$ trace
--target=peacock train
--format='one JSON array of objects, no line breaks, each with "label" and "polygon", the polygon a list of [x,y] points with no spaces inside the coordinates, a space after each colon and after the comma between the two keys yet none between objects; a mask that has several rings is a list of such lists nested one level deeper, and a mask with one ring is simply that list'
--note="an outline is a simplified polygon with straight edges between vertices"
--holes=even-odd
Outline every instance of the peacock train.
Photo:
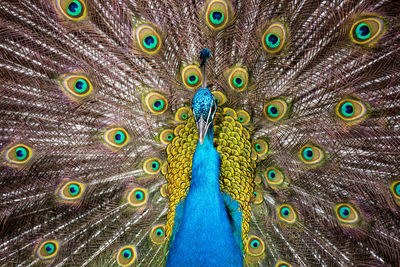
[{"label": "peacock train", "polygon": [[0,266],[219,266],[267,266],[278,267],[333,266],[400,266],[400,2],[392,0],[42,0],[1,0],[0,8]]}]

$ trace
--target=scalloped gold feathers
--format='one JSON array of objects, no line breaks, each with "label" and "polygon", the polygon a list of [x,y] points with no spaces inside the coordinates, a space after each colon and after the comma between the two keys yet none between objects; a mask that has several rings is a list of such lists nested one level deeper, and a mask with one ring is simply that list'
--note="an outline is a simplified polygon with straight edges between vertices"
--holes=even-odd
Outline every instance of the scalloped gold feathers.
[{"label": "scalloped gold feathers", "polygon": [[[202,1],[96,0],[7,0],[0,3],[1,38],[0,45],[0,125],[2,233],[0,265],[38,265],[161,266],[172,255],[173,241],[181,238],[179,231],[190,221],[182,218],[193,211],[208,223],[214,214],[190,209],[197,200],[211,201],[207,194],[218,193],[220,204],[228,211],[217,225],[231,227],[240,249],[238,265],[287,267],[302,265],[396,265],[400,260],[400,221],[400,172],[399,163],[400,101],[399,84],[400,20],[395,0],[375,1],[254,1],[206,0]],[[214,190],[198,190],[195,174],[206,187],[213,180]],[[202,254],[203,237],[193,246]],[[200,143],[198,127],[208,131]],[[215,256],[203,255],[206,260]]]}]

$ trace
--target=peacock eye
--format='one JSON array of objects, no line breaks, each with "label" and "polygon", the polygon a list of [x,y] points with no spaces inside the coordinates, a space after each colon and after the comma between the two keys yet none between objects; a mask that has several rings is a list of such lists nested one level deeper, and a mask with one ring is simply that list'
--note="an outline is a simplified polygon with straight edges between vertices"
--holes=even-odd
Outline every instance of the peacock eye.
[{"label": "peacock eye", "polygon": [[145,161],[143,165],[143,170],[148,174],[154,175],[159,173],[161,169],[161,160],[157,158],[150,158]]},{"label": "peacock eye", "polygon": [[359,24],[358,24],[355,30],[356,33],[356,37],[362,40],[368,39],[371,35],[371,30],[369,26],[365,23],[361,23]]},{"label": "peacock eye", "polygon": [[133,188],[129,193],[127,199],[129,204],[135,207],[143,206],[147,201],[147,192],[145,189],[141,188]]},{"label": "peacock eye", "polygon": [[155,48],[156,47],[158,42],[157,43],[157,39],[155,35],[150,35],[146,37],[143,40],[143,46],[148,49],[150,50]]},{"label": "peacock eye", "polygon": [[291,267],[291,265],[289,263],[281,261],[280,261],[274,266],[277,267]]},{"label": "peacock eye", "polygon": [[234,77],[233,82],[235,87],[240,87],[244,84],[242,79],[239,77]]},{"label": "peacock eye", "polygon": [[152,93],[147,94],[145,98],[145,103],[149,111],[155,115],[159,115],[163,113],[167,110],[168,106],[168,104],[167,100],[164,96],[160,94],[155,92],[150,92]]},{"label": "peacock eye", "polygon": [[275,99],[265,104],[264,109],[264,114],[267,119],[271,121],[278,121],[282,119],[286,114],[288,109],[286,102],[280,99]]},{"label": "peacock eye", "polygon": [[85,1],[81,0],[57,0],[57,6],[63,15],[69,19],[74,20],[80,20],[84,18],[86,14],[86,8]]},{"label": "peacock eye", "polygon": [[128,249],[124,249],[122,253],[124,258],[126,259],[130,259],[132,256],[132,252]]},{"label": "peacock eye", "polygon": [[250,236],[248,239],[246,247],[247,253],[252,256],[259,256],[264,253],[265,247],[264,242],[259,238],[255,236]]},{"label": "peacock eye", "polygon": [[154,110],[158,111],[163,109],[165,105],[165,102],[163,100],[159,99],[155,101],[154,101],[152,106]]},{"label": "peacock eye", "polygon": [[233,68],[230,73],[228,78],[228,82],[231,89],[237,91],[242,91],[246,89],[248,82],[248,74],[246,70],[244,68],[236,67],[237,68]]},{"label": "peacock eye", "polygon": [[340,204],[336,205],[335,210],[336,215],[340,222],[345,223],[353,224],[359,221],[359,216],[357,212],[351,205],[344,203],[342,204]]},{"label": "peacock eye", "polygon": [[226,107],[223,110],[223,114],[232,118],[233,119],[237,119],[237,113],[235,112],[236,111],[230,108]]},{"label": "peacock eye", "polygon": [[284,177],[281,171],[273,167],[269,167],[265,172],[265,177],[266,175],[268,184],[273,185],[279,185],[283,183],[284,179]]},{"label": "peacock eye", "polygon": [[336,113],[338,117],[344,121],[344,122],[349,123],[357,122],[364,118],[366,114],[366,109],[367,111],[365,104],[360,101],[348,98],[341,101],[337,104],[336,109]]},{"label": "peacock eye", "polygon": [[160,140],[163,144],[168,145],[173,140],[174,136],[174,134],[173,130],[169,129],[167,129],[163,130],[160,134]]},{"label": "peacock eye", "polygon": [[342,105],[341,110],[341,112],[343,116],[348,117],[352,116],[354,113],[354,107],[352,103],[350,102],[346,102]]},{"label": "peacock eye", "polygon": [[223,23],[224,19],[224,14],[222,12],[218,11],[213,11],[210,15],[210,19],[213,24],[216,25],[221,25],[219,24]]},{"label": "peacock eye", "polygon": [[242,125],[246,125],[248,124],[250,120],[250,116],[247,112],[243,110],[238,110],[240,111],[237,111],[238,120]]},{"label": "peacock eye", "polygon": [[206,9],[206,21],[208,26],[214,30],[219,30],[225,27],[229,19],[229,7],[228,3],[224,0],[213,0],[208,3],[208,5]]},{"label": "peacock eye", "polygon": [[75,91],[80,94],[84,93],[87,90],[88,86],[88,82],[86,80],[82,79],[78,79],[75,84]]},{"label": "peacock eye", "polygon": [[374,17],[370,17],[372,18],[367,18],[359,20],[352,25],[350,32],[350,36],[352,40],[354,43],[364,45],[376,40],[382,35],[384,27],[383,21],[381,19]]},{"label": "peacock eye", "polygon": [[129,136],[125,129],[121,128],[112,128],[108,130],[107,130],[104,135],[104,138],[107,144],[113,147],[120,148],[127,144],[128,140],[129,140]]},{"label": "peacock eye", "polygon": [[319,148],[315,146],[311,145],[305,145],[300,149],[299,156],[302,161],[307,164],[316,164],[322,161],[324,157],[324,152]]},{"label": "peacock eye", "polygon": [[221,106],[227,102],[227,98],[226,97],[222,92],[218,91],[213,91],[212,93],[216,101],[218,106]]},{"label": "peacock eye", "polygon": [[138,27],[135,32],[136,32],[136,39],[137,43],[142,51],[146,53],[151,54],[157,53],[160,49],[162,44],[161,39],[154,27],[148,24],[145,24]]},{"label": "peacock eye", "polygon": [[10,163],[15,164],[24,164],[26,163],[31,159],[32,155],[32,150],[27,146],[23,144],[17,144],[6,150],[5,155],[6,160]]},{"label": "peacock eye", "polygon": [[269,33],[266,37],[266,39],[265,41],[268,47],[270,48],[274,48],[278,47],[281,42],[279,36],[273,33]]},{"label": "peacock eye", "polygon": [[36,255],[37,255],[39,259],[44,259],[42,260],[54,258],[57,254],[59,249],[59,244],[57,241],[53,240],[47,240],[49,241],[45,241],[40,244],[39,245],[36,251]]},{"label": "peacock eye", "polygon": [[81,198],[82,195],[85,188],[84,184],[75,181],[71,181],[62,185],[60,189],[59,190],[59,195],[62,199],[70,201],[71,200],[76,200],[80,198]]},{"label": "peacock eye", "polygon": [[187,80],[187,82],[191,85],[197,84],[199,79],[198,79],[197,75],[192,74],[192,75],[189,76]]},{"label": "peacock eye", "polygon": [[266,155],[268,151],[268,144],[265,140],[261,139],[255,139],[253,143],[253,147],[256,153],[259,157],[262,157]]},{"label": "peacock eye", "polygon": [[185,122],[188,118],[190,113],[190,109],[186,107],[182,107],[178,109],[175,115],[175,120],[179,122]]},{"label": "peacock eye", "polygon": [[286,204],[284,204],[278,207],[278,217],[282,220],[288,223],[292,223],[296,222],[296,214],[294,210],[291,205]]},{"label": "peacock eye", "polygon": [[391,190],[393,194],[396,199],[400,200],[400,181],[397,181],[393,182],[391,186]]},{"label": "peacock eye", "polygon": [[253,203],[255,204],[259,204],[263,202],[264,198],[263,200],[263,196],[259,191],[259,189],[257,189],[253,192],[254,198]]},{"label": "peacock eye", "polygon": [[165,242],[165,225],[157,225],[156,227],[155,225],[150,233],[150,237],[151,241],[155,244],[161,244]]},{"label": "peacock eye", "polygon": [[259,241],[255,240],[251,242],[251,247],[253,248],[257,248],[259,245],[260,244]]},{"label": "peacock eye", "polygon": [[272,53],[278,53],[282,49],[284,44],[286,40],[286,30],[284,26],[280,23],[276,22],[270,25],[264,33],[262,39],[262,43],[263,47],[267,52]]},{"label": "peacock eye", "polygon": [[268,114],[272,117],[277,117],[279,114],[278,108],[274,105],[270,105],[269,107],[268,105]]},{"label": "peacock eye", "polygon": [[184,67],[181,73],[182,77],[182,80],[185,86],[190,89],[197,89],[202,83],[202,75],[200,69],[195,65],[191,65]]},{"label": "peacock eye", "polygon": [[136,252],[134,247],[132,246],[123,246],[125,247],[121,247],[118,252],[117,255],[116,260],[117,258],[117,263],[121,266],[128,266],[130,265],[135,261],[136,257]]},{"label": "peacock eye", "polygon": [[74,97],[77,98],[83,98],[87,96],[91,93],[93,88],[91,83],[87,77],[80,75],[69,75],[67,76],[66,76],[63,82],[63,88]]},{"label": "peacock eye", "polygon": [[82,4],[75,0],[68,5],[68,6],[67,10],[68,14],[74,17],[78,16],[82,11]]}]

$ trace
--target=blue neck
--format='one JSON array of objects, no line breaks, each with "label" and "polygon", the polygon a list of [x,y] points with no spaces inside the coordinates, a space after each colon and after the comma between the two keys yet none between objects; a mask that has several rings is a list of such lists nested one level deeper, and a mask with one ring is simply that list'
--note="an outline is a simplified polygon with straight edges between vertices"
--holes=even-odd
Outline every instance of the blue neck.
[{"label": "blue neck", "polygon": [[[182,216],[181,220],[178,226],[174,226],[174,231],[167,260],[167,266],[243,266],[242,252],[234,238],[232,226],[222,196],[219,185],[220,163],[219,155],[213,145],[212,124],[211,129],[207,134],[202,145],[198,141],[192,164],[192,172],[190,189],[184,203],[179,205],[177,209],[177,216]],[[178,209],[184,209],[179,212]]]}]

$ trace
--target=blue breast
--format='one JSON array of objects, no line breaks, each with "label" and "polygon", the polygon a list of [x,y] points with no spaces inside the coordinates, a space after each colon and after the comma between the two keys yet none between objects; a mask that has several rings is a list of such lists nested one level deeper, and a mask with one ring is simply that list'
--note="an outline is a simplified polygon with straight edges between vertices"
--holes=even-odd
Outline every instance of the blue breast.
[{"label": "blue breast", "polygon": [[232,226],[219,186],[220,160],[219,155],[212,143],[212,134],[206,138],[201,146],[198,142],[193,159],[191,185],[185,201],[178,206],[177,213],[166,266],[243,266],[243,258],[241,249],[235,239]]}]

